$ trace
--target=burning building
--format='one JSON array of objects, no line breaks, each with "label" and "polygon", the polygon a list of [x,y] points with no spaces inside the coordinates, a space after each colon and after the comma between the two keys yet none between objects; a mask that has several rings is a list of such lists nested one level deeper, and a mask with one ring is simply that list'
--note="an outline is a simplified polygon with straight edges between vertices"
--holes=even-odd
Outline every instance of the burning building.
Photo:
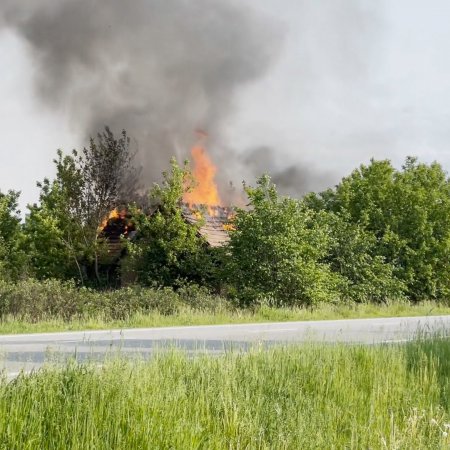
[{"label": "burning building", "polygon": [[[204,239],[205,244],[213,248],[221,247],[229,241],[229,232],[232,228],[233,207],[223,206],[218,189],[214,180],[216,169],[203,146],[197,145],[192,149],[193,167],[192,173],[196,183],[194,189],[185,193],[181,207],[182,216],[186,222],[194,226],[199,224],[198,233]],[[138,233],[133,223],[131,215],[125,210],[114,209],[102,223],[99,238],[105,245],[105,249],[101,262],[108,279],[117,278],[124,282],[123,278],[120,274],[120,267],[127,252],[126,239],[133,239]],[[125,283],[133,279],[132,274],[127,274]],[[148,211],[149,215],[154,214],[158,207]]]},{"label": "burning building", "polygon": [[192,224],[200,223],[199,233],[205,240],[210,247],[219,247],[225,245],[229,240],[229,231],[232,227],[230,219],[233,213],[232,208],[228,207],[217,206],[193,205],[183,204],[182,211],[183,216],[186,221]]},{"label": "burning building", "polygon": [[196,131],[200,141],[192,148],[191,153],[193,164],[193,175],[196,185],[192,191],[188,192],[184,195],[183,215],[188,222],[193,223],[197,223],[201,218],[203,222],[199,230],[199,232],[206,240],[211,247],[217,247],[223,245],[228,242],[229,237],[228,232],[232,215],[232,208],[224,206],[215,181],[215,177],[217,169],[202,144],[208,135],[202,131]]}]

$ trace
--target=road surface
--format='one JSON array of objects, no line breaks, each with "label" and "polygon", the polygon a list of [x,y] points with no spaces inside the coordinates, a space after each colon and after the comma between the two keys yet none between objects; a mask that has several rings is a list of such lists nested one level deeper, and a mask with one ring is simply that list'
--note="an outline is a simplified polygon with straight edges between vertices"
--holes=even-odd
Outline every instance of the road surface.
[{"label": "road surface", "polygon": [[0,336],[0,368],[6,371],[9,376],[13,377],[21,370],[29,371],[40,367],[46,362],[61,362],[74,357],[79,361],[91,359],[100,361],[108,354],[117,352],[129,356],[149,357],[154,351],[162,348],[175,347],[183,349],[191,353],[199,352],[220,353],[229,349],[238,349],[245,350],[260,342],[268,345],[307,342],[307,341],[375,344],[386,342],[400,342],[409,340],[419,333],[426,335],[441,333],[450,334],[450,316],[361,319],[322,321],[248,324],[201,326],[92,331],[35,334],[7,335]]}]

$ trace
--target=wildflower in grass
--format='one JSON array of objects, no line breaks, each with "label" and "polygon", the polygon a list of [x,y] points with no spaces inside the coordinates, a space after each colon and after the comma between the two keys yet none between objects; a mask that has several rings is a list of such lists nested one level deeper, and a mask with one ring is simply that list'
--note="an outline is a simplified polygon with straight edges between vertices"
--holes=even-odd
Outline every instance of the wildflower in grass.
[{"label": "wildflower in grass", "polygon": [[449,423],[445,423],[441,425],[439,425],[438,421],[434,419],[431,419],[430,422],[432,425],[436,425],[439,429],[441,431],[443,439],[448,437],[448,432],[444,430],[446,430],[450,429],[450,425]]}]

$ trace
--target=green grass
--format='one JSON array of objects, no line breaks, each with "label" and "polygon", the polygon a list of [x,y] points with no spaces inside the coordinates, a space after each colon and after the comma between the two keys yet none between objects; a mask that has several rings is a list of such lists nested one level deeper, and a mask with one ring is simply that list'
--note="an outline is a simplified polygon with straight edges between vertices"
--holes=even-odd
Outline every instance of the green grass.
[{"label": "green grass", "polygon": [[407,303],[400,303],[384,306],[370,304],[350,305],[323,305],[312,309],[272,308],[264,306],[255,310],[235,309],[220,307],[215,311],[203,310],[195,310],[184,307],[174,314],[163,315],[157,311],[149,313],[137,313],[122,320],[113,320],[96,314],[82,318],[67,320],[56,318],[43,319],[36,321],[24,319],[17,320],[11,316],[4,317],[0,324],[0,334],[27,333],[123,328],[179,326],[194,325],[208,325],[219,324],[298,321],[325,320],[359,318],[394,317],[438,315],[445,315],[450,314],[450,307],[445,305],[432,302],[425,302],[414,306]]},{"label": "green grass", "polygon": [[149,361],[111,360],[101,367],[71,364],[62,369],[50,367],[29,376],[21,375],[10,383],[4,379],[0,384],[0,448],[9,449],[298,449],[447,449],[450,445],[450,438],[445,434],[450,426],[450,346],[448,341],[436,339],[429,342],[417,342],[406,345],[378,346],[305,345],[264,350],[256,348],[248,353],[231,352],[219,357],[203,356],[191,358],[179,352],[161,353]]}]

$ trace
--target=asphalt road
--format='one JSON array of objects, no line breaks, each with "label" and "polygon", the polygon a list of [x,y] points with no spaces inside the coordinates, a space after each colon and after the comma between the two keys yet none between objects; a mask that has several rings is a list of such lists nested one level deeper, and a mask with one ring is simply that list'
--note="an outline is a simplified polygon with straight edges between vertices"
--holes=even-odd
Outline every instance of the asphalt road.
[{"label": "asphalt road", "polygon": [[131,357],[150,357],[154,351],[176,346],[191,353],[203,352],[220,353],[230,349],[246,350],[257,343],[268,345],[307,342],[334,342],[371,344],[408,341],[419,333],[423,335],[433,335],[440,332],[450,336],[450,316],[428,316],[424,317],[362,319],[323,321],[203,326],[155,328],[34,334],[8,335],[0,336],[0,367],[7,372],[8,376],[13,377],[21,370],[29,371],[40,367],[47,362],[62,362],[70,358],[75,358],[79,361],[92,360],[101,362],[107,354],[118,353]]}]

